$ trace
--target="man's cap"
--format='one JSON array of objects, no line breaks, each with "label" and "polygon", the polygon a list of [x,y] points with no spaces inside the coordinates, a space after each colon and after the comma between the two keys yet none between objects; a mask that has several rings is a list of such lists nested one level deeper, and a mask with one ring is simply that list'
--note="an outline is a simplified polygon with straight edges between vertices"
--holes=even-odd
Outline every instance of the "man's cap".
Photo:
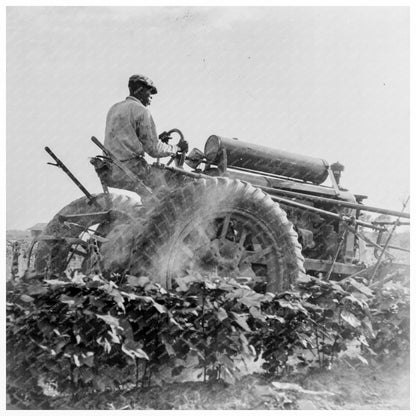
[{"label": "man's cap", "polygon": [[139,74],[135,74],[135,75],[130,76],[128,85],[129,87],[139,82],[151,88],[151,93],[153,94],[157,94],[157,89],[151,79],[143,75]]}]

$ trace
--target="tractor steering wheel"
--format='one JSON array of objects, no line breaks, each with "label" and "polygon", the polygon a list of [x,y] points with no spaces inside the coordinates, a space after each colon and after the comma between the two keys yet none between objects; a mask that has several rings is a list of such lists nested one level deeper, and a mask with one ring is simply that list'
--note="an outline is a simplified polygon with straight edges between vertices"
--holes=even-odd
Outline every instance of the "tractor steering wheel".
[{"label": "tractor steering wheel", "polygon": [[[181,168],[183,167],[186,156],[186,152],[181,152],[174,156],[173,155],[167,164],[168,167],[174,160],[176,167]],[[178,134],[180,138],[179,139],[178,144],[184,141],[184,136],[182,132],[178,129],[174,128],[166,132],[167,136],[167,141],[171,139],[171,137],[168,137],[173,133],[174,133]]]}]

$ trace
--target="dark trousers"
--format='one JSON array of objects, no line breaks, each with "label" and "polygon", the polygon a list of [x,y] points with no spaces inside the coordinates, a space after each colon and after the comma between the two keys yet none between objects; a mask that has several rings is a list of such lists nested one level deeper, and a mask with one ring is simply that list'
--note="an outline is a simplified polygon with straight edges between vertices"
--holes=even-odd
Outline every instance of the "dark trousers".
[{"label": "dark trousers", "polygon": [[[143,157],[139,157],[122,162],[124,166],[128,168],[133,173],[148,187],[155,193],[158,193],[160,190],[168,185],[167,181],[169,178],[168,172],[162,168],[150,165],[147,162]],[[112,187],[136,192],[142,197],[138,191],[137,186],[137,182],[130,179],[120,168],[108,161],[95,158],[92,161],[96,171],[103,183],[109,187]]]}]

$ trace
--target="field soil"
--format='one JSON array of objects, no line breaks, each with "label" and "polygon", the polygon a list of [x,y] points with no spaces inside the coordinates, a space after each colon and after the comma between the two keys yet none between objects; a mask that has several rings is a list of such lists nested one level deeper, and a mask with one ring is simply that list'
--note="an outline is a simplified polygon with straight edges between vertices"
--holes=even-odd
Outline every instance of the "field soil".
[{"label": "field soil", "polygon": [[[292,410],[410,410],[410,376],[408,363],[398,366],[375,366],[349,363],[344,360],[330,370],[317,370],[304,374],[291,375],[276,379],[268,379],[261,373],[248,374],[234,384],[219,381],[208,383],[193,381],[171,383],[142,389],[134,388],[98,394],[84,394],[80,392],[75,396],[60,396],[50,397],[50,408],[58,410],[85,410],[89,409],[126,410],[150,409],[161,410],[217,410],[221,409],[228,410],[238,409],[253,410],[281,409]],[[7,406],[10,410],[18,408]]]}]

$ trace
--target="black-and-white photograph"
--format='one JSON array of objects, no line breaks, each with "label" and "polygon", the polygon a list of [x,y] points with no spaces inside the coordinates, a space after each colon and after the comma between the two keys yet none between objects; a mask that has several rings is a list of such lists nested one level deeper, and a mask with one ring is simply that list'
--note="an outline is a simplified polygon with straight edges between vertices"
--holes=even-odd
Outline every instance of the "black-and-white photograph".
[{"label": "black-and-white photograph", "polygon": [[410,332],[410,64],[412,7],[408,6],[159,6],[8,6],[4,6],[6,18],[6,141],[6,257],[5,266],[6,410],[411,410]]}]

